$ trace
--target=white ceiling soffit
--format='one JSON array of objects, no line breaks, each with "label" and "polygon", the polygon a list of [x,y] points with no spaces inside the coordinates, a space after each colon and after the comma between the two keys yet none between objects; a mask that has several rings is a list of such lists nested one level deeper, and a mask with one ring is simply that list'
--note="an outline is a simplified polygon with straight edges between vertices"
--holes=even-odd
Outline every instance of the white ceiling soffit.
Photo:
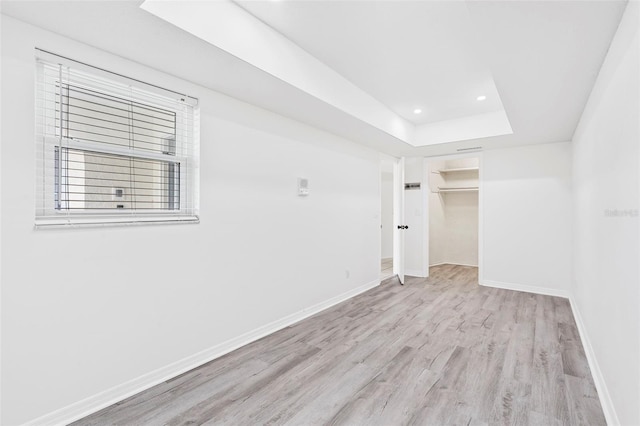
[{"label": "white ceiling soffit", "polygon": [[[473,1],[465,3],[479,44],[478,49],[490,70],[514,134],[414,147],[391,134],[420,139],[426,131],[432,139],[442,132],[442,127],[434,123],[428,131],[421,127],[411,136],[413,125],[380,102],[354,86],[349,93],[361,92],[350,100],[356,104],[341,104],[337,107],[245,62],[237,57],[146,12],[139,7],[141,1],[3,1],[0,5],[3,14],[115,55],[100,55],[98,51],[82,49],[84,57],[75,59],[118,71],[121,58],[150,67],[317,127],[391,155],[420,156],[442,155],[477,146],[485,149],[570,140],[573,134],[626,5],[624,1]],[[70,52],[57,50],[69,44],[43,33],[39,38],[40,47],[73,57]],[[242,118],[216,105],[207,105],[223,117],[236,120]],[[345,100],[328,86],[321,88],[325,96]],[[470,137],[469,127],[459,126],[457,138]],[[148,75],[130,67],[130,76],[148,80]],[[241,30],[237,37],[255,49],[253,42]],[[2,32],[8,31],[15,24],[3,18]],[[212,26],[213,19],[208,19],[203,25]],[[309,78],[300,72],[297,78]],[[373,126],[366,120],[379,122]],[[24,48],[31,42],[24,39]],[[360,114],[354,116],[344,110]],[[328,64],[335,70],[339,66]]]},{"label": "white ceiling soffit", "polygon": [[335,107],[388,133],[401,140],[406,141],[412,137],[413,126],[405,120],[401,118],[380,102],[295,44],[230,1],[186,1],[180,2],[147,0],[140,7],[145,10],[213,45]]},{"label": "white ceiling soffit", "polygon": [[514,134],[507,138],[515,144],[549,143],[571,140],[626,6],[626,1],[607,0],[579,1],[479,1],[473,0],[466,3],[479,38],[483,41],[482,51],[490,66],[513,130]]},{"label": "white ceiling soffit", "polygon": [[[413,146],[420,146],[509,134],[511,128],[488,68],[482,64],[478,54],[465,4],[461,2],[383,2],[375,1],[353,2],[322,1],[288,2],[242,2],[242,6],[260,11],[260,20],[230,1],[198,2],[169,2],[161,0],[145,0],[141,8],[328,104],[369,124]],[[424,114],[414,114],[416,108],[424,109]],[[487,98],[481,102],[475,100],[480,94]],[[353,24],[353,17],[359,17],[357,25]],[[295,10],[282,9],[285,4]],[[289,23],[296,23],[290,31]],[[413,29],[402,33],[402,28]]]},{"label": "white ceiling soffit", "polygon": [[[416,125],[449,120],[504,110],[489,68],[480,50],[481,46],[464,1],[265,1],[235,0],[237,4],[386,105],[400,116]],[[482,102],[475,100],[479,96],[486,96]],[[421,113],[415,114],[414,109],[420,109]]]},{"label": "white ceiling soffit", "polygon": [[[12,53],[4,49],[5,34],[16,34],[12,30],[20,21],[36,26],[35,37],[20,37],[20,49],[32,49],[34,45],[49,51],[99,67],[121,73],[134,78],[163,86],[163,81],[156,81],[149,74],[138,68],[136,64],[156,69],[185,81],[204,87],[310,125],[393,156],[411,155],[413,148],[402,140],[330,105],[238,58],[162,20],[140,8],[141,1],[60,1],[56,0],[34,1],[15,1],[1,0],[3,55]],[[223,108],[216,103],[207,103],[204,107],[224,119],[241,122],[246,117],[233,112],[231,104]],[[39,28],[76,41],[64,40],[36,30]],[[247,123],[254,126],[263,126],[267,121],[256,122],[247,117]],[[193,89],[170,86],[175,90],[191,93]],[[129,66],[123,59],[132,62],[135,66]],[[412,131],[411,125],[407,122],[408,130]],[[267,126],[264,130],[271,131]]]}]

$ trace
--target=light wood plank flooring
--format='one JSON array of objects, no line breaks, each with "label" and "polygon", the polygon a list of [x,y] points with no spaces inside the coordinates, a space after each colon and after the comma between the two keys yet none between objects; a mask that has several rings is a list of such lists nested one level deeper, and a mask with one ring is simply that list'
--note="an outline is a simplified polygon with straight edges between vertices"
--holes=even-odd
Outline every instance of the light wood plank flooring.
[{"label": "light wood plank flooring", "polygon": [[393,276],[393,259],[391,258],[383,258],[385,259],[381,259],[381,274],[380,278],[382,281]]},{"label": "light wood plank flooring", "polygon": [[430,279],[408,278],[404,287],[393,278],[365,293],[81,420],[77,425],[206,424],[252,425],[271,424],[312,425],[336,424],[349,425],[485,425],[489,424],[538,425],[602,425],[605,421],[568,301],[566,299],[477,286],[477,268],[444,265],[432,268]]}]

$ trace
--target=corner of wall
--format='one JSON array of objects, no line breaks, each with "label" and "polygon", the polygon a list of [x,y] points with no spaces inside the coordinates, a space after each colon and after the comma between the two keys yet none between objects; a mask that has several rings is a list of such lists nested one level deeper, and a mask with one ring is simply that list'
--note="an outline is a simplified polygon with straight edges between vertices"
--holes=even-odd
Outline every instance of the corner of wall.
[{"label": "corner of wall", "polygon": [[[636,226],[629,218],[606,217],[607,209],[636,208],[640,195],[640,186],[637,182],[640,165],[638,114],[638,69],[638,32],[640,28],[640,2],[631,0],[627,5],[572,138],[572,213],[571,306],[596,388],[608,425],[637,424],[640,420],[640,407],[632,408],[628,404],[640,394],[640,377],[630,377],[631,365],[623,363],[610,353],[629,353],[637,349],[640,338],[638,323],[628,315],[636,315],[640,301],[640,270],[637,257],[640,234],[631,236],[629,230]],[[607,280],[606,285],[601,281],[605,276]]]},{"label": "corner of wall", "polygon": [[569,297],[570,304],[572,311],[578,330],[592,376],[606,420],[608,425],[620,425],[611,396],[608,389],[593,349],[591,341],[585,327],[582,316],[576,303],[574,297]]},{"label": "corner of wall", "polygon": [[514,283],[509,283],[484,279],[479,282],[480,285],[494,288],[511,290],[529,293],[565,298],[570,299],[570,292],[566,290],[536,286],[526,285]]}]

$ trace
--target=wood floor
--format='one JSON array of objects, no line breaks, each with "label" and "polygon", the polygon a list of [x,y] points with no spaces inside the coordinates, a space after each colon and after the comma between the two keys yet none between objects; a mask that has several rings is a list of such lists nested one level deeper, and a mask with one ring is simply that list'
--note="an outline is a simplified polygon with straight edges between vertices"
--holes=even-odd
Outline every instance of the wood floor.
[{"label": "wood floor", "polygon": [[381,260],[381,273],[380,278],[382,281],[393,276],[393,258],[384,258],[382,259]]},{"label": "wood floor", "polygon": [[477,286],[477,268],[443,265],[432,269],[430,279],[408,278],[405,286],[400,286],[394,278],[365,293],[191,371],[78,421],[78,425],[207,424],[251,425],[272,424],[311,425],[337,424],[346,425],[481,425],[486,424],[541,425],[601,425],[605,421],[569,304],[566,299]]}]

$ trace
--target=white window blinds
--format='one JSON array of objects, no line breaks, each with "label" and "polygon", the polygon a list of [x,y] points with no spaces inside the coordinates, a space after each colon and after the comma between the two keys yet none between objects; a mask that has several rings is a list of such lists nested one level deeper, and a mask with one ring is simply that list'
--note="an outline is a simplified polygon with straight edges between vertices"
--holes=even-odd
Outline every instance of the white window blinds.
[{"label": "white window blinds", "polygon": [[74,224],[127,223],[165,221],[197,221],[198,209],[198,187],[199,149],[198,112],[193,99],[158,90],[148,90],[135,81],[128,81],[120,76],[109,77],[57,63],[38,60],[36,112],[37,176],[36,222],[38,226]]}]

